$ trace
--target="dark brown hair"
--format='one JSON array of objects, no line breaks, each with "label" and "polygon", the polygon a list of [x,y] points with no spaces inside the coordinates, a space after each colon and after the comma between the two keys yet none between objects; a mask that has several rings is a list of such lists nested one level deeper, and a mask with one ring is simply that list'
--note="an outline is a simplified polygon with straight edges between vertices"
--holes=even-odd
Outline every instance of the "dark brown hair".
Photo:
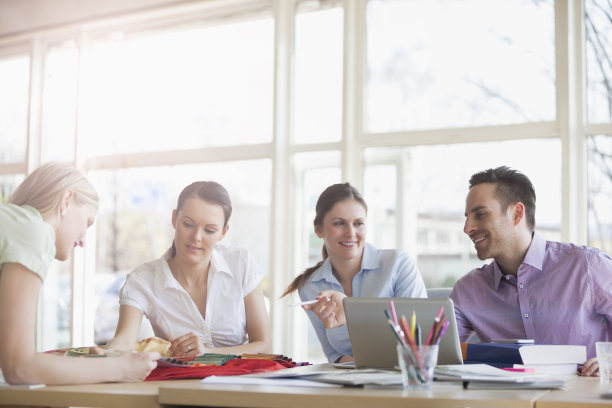
[{"label": "dark brown hair", "polygon": [[[327,214],[334,206],[338,202],[350,199],[354,200],[360,203],[367,212],[367,206],[365,201],[359,191],[348,183],[341,183],[332,185],[325,189],[318,198],[316,205],[316,215],[313,222],[314,226],[322,226],[324,218]],[[312,273],[322,265],[328,255],[324,245],[322,251],[322,260],[315,265],[307,269],[301,274],[296,277],[281,296],[281,298],[299,289],[305,283]]]},{"label": "dark brown hair", "polygon": [[532,231],[535,229],[535,218],[536,194],[533,186],[529,178],[520,172],[505,166],[488,169],[474,174],[470,179],[469,184],[470,189],[476,185],[483,183],[495,183],[495,195],[500,202],[503,209],[505,210],[511,205],[520,202],[525,206],[527,225]]},{"label": "dark brown hair", "polygon": [[[224,215],[224,229],[227,224],[232,212],[232,205],[231,200],[227,191],[222,185],[213,181],[198,181],[189,185],[183,189],[178,198],[176,212],[180,210],[187,199],[196,197],[210,203],[219,205],[223,209]],[[176,248],[174,242],[172,244],[172,257],[176,256]]]}]

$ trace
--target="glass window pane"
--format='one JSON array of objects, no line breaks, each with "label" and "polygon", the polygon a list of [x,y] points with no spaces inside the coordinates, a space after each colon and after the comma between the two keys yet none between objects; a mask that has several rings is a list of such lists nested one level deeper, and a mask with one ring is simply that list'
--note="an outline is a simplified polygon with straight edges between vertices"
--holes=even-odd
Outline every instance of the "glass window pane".
[{"label": "glass window pane", "polygon": [[55,160],[72,161],[74,157],[77,95],[78,79],[78,71],[79,55],[73,40],[61,45],[50,47],[45,60],[45,76],[43,96],[42,125],[42,136],[41,156],[43,162]]},{"label": "glass window pane", "polygon": [[364,182],[365,190],[362,194],[366,197],[368,208],[368,218],[377,222],[368,222],[367,234],[370,241],[375,242],[382,248],[396,248],[398,239],[396,235],[397,231],[397,189],[388,187],[396,185],[398,168],[397,164],[376,164],[368,166],[364,174]]},{"label": "glass window pane", "polygon": [[588,153],[588,244],[601,249],[612,255],[612,213],[610,210],[612,207],[612,135],[599,135],[589,137],[587,141]]},{"label": "glass window pane", "polygon": [[39,308],[41,312],[42,332],[41,338],[42,342],[40,346],[42,351],[62,348],[71,347],[72,291],[72,280],[71,269],[73,256],[71,256],[66,262],[53,261],[50,266],[46,280],[42,286],[40,302],[43,305]]},{"label": "glass window pane", "polygon": [[612,122],[612,86],[610,82],[612,78],[612,3],[594,0],[585,0],[586,55],[587,97],[587,114],[589,122],[595,123]]},{"label": "glass window pane", "polygon": [[30,58],[26,55],[21,55],[0,59],[0,163],[16,163],[25,161],[26,145],[27,141],[29,86]]},{"label": "glass window pane", "polygon": [[82,128],[84,148],[88,155],[197,148],[214,146],[263,143],[272,141],[273,99],[273,66],[274,25],[271,19],[258,20],[162,34],[120,41],[97,42],[93,44],[85,60],[82,110]]},{"label": "glass window pane", "polygon": [[6,203],[8,199],[12,194],[17,187],[23,180],[26,177],[22,174],[7,174],[3,175],[0,175],[0,203]]},{"label": "glass window pane", "polygon": [[318,11],[299,12],[296,16],[295,49],[295,120],[294,127],[296,143],[312,143],[336,141],[341,140],[342,105],[343,23],[343,13],[342,8],[337,7]]},{"label": "glass window pane", "polygon": [[379,132],[452,127],[507,124],[555,120],[554,13],[553,2],[490,0],[369,0],[367,8],[367,66],[365,107],[366,131]]},{"label": "glass window pane", "polygon": [[[395,236],[400,247],[416,259],[427,287],[452,286],[458,277],[483,264],[477,257],[472,243],[463,232],[465,205],[469,179],[473,173],[505,164],[527,175],[534,185],[537,195],[536,231],[547,239],[560,240],[561,200],[561,145],[558,139],[531,140],[392,148],[366,149],[365,185],[364,196],[369,205],[374,202],[373,210],[368,211],[368,224],[377,226],[367,239],[380,248],[393,242],[389,237]],[[542,167],[541,151],[547,151],[547,165]],[[397,174],[398,180],[390,175]],[[465,160],[475,157],[479,160]]]},{"label": "glass window pane", "polygon": [[[296,246],[298,253],[295,257],[296,269],[293,273],[291,279],[301,273],[307,268],[316,264],[322,259],[323,240],[317,237],[314,231],[313,221],[316,213],[315,208],[318,197],[324,189],[333,184],[341,182],[340,153],[334,150],[333,152],[312,152],[295,154],[294,161],[295,177],[298,184],[296,201],[293,209],[295,218],[299,223],[296,227]],[[292,331],[294,342],[293,349],[295,354],[294,361],[308,361],[312,363],[327,361],[315,332],[307,316],[301,308],[291,308],[291,323],[294,328],[285,328]],[[294,294],[295,300],[299,299],[298,294]]]},{"label": "glass window pane", "polygon": [[96,221],[97,286],[96,291],[100,297],[95,326],[95,339],[97,343],[104,343],[113,335],[118,316],[118,293],[126,273],[143,263],[159,258],[171,245],[174,233],[171,221],[171,216],[181,190],[192,182],[200,180],[211,180],[221,183],[228,191],[232,201],[233,212],[229,222],[230,228],[222,244],[247,248],[254,254],[258,266],[266,275],[263,282],[265,295],[270,296],[268,282],[270,240],[271,164],[269,159],[196,165],[173,166],[95,171],[89,176],[102,198],[100,212]]}]

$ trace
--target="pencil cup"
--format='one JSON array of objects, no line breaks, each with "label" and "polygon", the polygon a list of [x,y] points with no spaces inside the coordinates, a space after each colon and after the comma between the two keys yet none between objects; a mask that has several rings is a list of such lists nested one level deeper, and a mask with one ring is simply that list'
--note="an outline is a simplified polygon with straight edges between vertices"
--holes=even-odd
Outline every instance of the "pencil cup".
[{"label": "pencil cup", "polygon": [[610,381],[612,374],[612,342],[596,342],[596,354],[599,365],[599,369],[600,381],[606,383]]},{"label": "pencil cup", "polygon": [[401,371],[403,384],[404,388],[426,388],[430,387],[433,380],[434,370],[437,364],[439,347],[438,345],[423,345],[418,347],[412,348],[408,345],[397,344],[398,363]]}]

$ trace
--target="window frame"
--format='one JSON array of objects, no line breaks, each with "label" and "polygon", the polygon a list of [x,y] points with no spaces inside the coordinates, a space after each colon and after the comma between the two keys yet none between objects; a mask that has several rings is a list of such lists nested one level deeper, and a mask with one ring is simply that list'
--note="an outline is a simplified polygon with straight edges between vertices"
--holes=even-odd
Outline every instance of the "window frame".
[{"label": "window frame", "polygon": [[[289,355],[300,355],[299,349],[303,344],[293,327],[287,327],[286,322],[292,320],[292,313],[278,297],[303,265],[297,265],[296,243],[300,242],[298,228],[285,221],[294,217],[295,202],[300,199],[302,188],[301,177],[292,164],[297,153],[337,150],[341,152],[341,177],[363,190],[364,149],[375,147],[408,146],[538,138],[559,138],[562,146],[562,168],[561,239],[579,244],[587,244],[586,138],[591,135],[612,133],[612,123],[590,124],[586,121],[585,92],[584,2],[554,0],[556,99],[556,119],[552,121],[500,126],[471,127],[384,133],[366,133],[363,126],[364,86],[366,63],[366,0],[344,0],[340,2],[344,10],[343,42],[344,48],[343,64],[342,133],[340,142],[306,144],[292,142],[292,91],[294,83],[293,65],[295,21],[299,0],[242,0],[230,1],[212,0],[163,6],[142,12],[135,12],[111,18],[82,22],[0,38],[0,58],[13,53],[28,53],[30,57],[30,77],[27,150],[24,163],[0,164],[0,174],[26,174],[40,164],[42,93],[44,86],[44,59],[48,45],[64,39],[75,39],[80,53],[86,52],[88,44],[94,39],[121,31],[131,36],[220,22],[238,18],[247,20],[264,12],[274,18],[274,79],[273,142],[246,146],[236,146],[85,157],[78,150],[78,126],[74,162],[86,171],[101,169],[268,158],[272,160],[271,234],[269,275],[273,295],[270,306],[274,349]],[[73,262],[72,280],[73,302],[81,306],[78,312],[73,311],[71,343],[76,346],[93,342],[93,326],[89,322],[91,311],[85,305],[93,293],[93,244],[82,253],[77,253]],[[405,192],[398,190],[398,200]]]}]

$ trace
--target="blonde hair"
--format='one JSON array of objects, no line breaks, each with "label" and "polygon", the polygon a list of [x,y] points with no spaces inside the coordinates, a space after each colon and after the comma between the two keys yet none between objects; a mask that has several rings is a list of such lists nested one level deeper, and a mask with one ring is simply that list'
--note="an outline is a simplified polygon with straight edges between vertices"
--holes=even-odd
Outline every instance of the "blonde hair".
[{"label": "blonde hair", "polygon": [[40,166],[25,178],[9,199],[8,202],[17,205],[28,205],[34,207],[43,215],[49,214],[59,209],[59,204],[64,193],[71,190],[74,194],[74,202],[79,205],[91,205],[98,209],[99,197],[94,187],[86,178],[73,164],[66,162],[50,162]]}]

